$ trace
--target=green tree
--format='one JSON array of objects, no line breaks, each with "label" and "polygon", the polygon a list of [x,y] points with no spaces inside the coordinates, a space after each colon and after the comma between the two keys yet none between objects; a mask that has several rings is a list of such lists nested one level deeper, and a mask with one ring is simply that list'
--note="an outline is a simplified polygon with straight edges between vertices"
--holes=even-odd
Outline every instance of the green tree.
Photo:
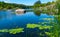
[{"label": "green tree", "polygon": [[27,6],[22,4],[10,3],[0,2],[0,9],[12,9],[21,8],[25,9]]},{"label": "green tree", "polygon": [[40,0],[38,0],[38,1],[34,3],[34,8],[39,8],[41,3]]},{"label": "green tree", "polygon": [[34,3],[34,13],[39,16],[40,14],[40,9],[41,1],[39,0],[38,1]]},{"label": "green tree", "polygon": [[49,2],[45,5],[50,5],[52,3],[50,2]]},{"label": "green tree", "polygon": [[58,10],[58,15],[60,15],[60,0],[57,0],[56,5],[56,6]]}]

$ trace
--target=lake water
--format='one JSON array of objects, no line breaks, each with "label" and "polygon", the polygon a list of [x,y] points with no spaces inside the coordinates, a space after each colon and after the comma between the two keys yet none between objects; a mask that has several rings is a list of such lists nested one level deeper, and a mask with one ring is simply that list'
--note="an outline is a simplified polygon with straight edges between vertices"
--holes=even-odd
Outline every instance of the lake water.
[{"label": "lake water", "polygon": [[1,11],[0,12],[0,29],[7,29],[19,27],[26,27],[27,24],[38,24],[40,21],[40,23],[43,22],[48,22],[48,20],[44,20],[44,18],[54,18],[54,17],[46,14],[42,14],[42,12],[40,16],[35,15],[34,12],[27,12],[23,14],[18,14],[20,15],[16,14],[14,13],[16,12],[9,10],[3,10]]}]

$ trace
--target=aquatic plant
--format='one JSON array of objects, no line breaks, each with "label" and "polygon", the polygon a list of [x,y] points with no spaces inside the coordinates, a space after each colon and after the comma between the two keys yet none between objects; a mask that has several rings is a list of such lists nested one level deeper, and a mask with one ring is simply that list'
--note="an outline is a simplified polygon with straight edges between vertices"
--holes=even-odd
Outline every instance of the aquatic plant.
[{"label": "aquatic plant", "polygon": [[46,32],[44,32],[48,35],[50,35],[52,33]]},{"label": "aquatic plant", "polygon": [[50,21],[55,19],[53,18],[43,18],[43,20],[47,20]]},{"label": "aquatic plant", "polygon": [[27,28],[34,28],[45,29],[51,29],[53,26],[42,25],[36,24],[27,24]]},{"label": "aquatic plant", "polygon": [[3,29],[1,30],[0,31],[1,32],[8,32],[8,29]]},{"label": "aquatic plant", "polygon": [[40,25],[32,24],[27,24],[27,28],[35,28],[39,26]]},{"label": "aquatic plant", "polygon": [[[49,31],[54,27],[52,26],[45,25],[35,24],[27,24],[27,28],[29,29],[33,29],[37,28],[42,32],[38,32],[40,33],[40,36],[49,36],[53,34]],[[47,29],[48,31],[49,32],[46,31]]]},{"label": "aquatic plant", "polygon": [[41,26],[41,24],[39,28],[40,30],[43,29],[50,29],[54,26],[46,26],[48,25]]},{"label": "aquatic plant", "polygon": [[15,29],[4,29],[0,30],[0,32],[7,32],[11,34],[16,34],[21,32],[25,32],[22,30],[25,28],[17,28]]},{"label": "aquatic plant", "polygon": [[10,34],[14,34],[22,32],[24,32],[23,29],[25,28],[19,28],[17,29],[10,29],[9,32]]}]

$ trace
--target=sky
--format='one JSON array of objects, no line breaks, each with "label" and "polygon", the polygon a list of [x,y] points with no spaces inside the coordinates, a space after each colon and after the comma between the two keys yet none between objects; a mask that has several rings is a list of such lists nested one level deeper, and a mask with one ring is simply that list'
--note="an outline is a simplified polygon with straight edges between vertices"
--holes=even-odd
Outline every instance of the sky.
[{"label": "sky", "polygon": [[[28,5],[32,5],[37,1],[39,0],[0,0],[1,1],[3,1],[7,3],[12,3],[23,4]],[[42,4],[43,3],[52,2],[54,0],[40,0]]]}]

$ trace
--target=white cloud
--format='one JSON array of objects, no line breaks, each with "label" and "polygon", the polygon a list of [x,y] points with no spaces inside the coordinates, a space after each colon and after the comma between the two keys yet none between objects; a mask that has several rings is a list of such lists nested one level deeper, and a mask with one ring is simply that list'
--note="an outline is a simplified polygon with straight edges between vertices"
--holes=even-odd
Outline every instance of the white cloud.
[{"label": "white cloud", "polygon": [[9,0],[3,0],[4,2],[9,3],[11,1]]}]

